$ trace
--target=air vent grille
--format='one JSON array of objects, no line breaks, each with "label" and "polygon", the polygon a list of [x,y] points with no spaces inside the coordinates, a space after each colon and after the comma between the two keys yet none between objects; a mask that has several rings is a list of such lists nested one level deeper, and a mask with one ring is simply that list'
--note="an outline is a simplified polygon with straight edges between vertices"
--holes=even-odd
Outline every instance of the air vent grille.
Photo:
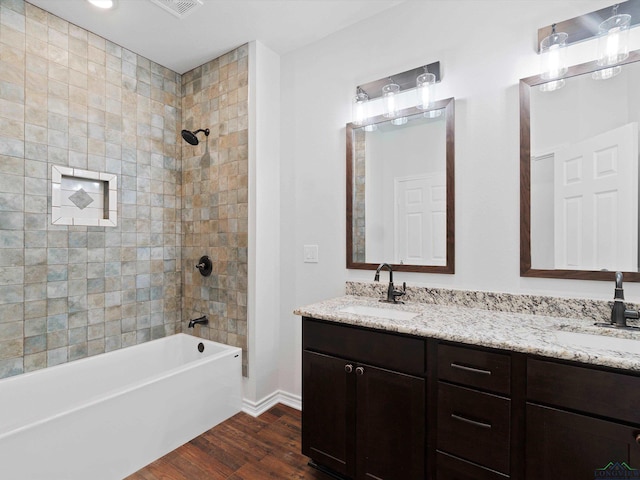
[{"label": "air vent grille", "polygon": [[181,19],[186,17],[199,7],[203,5],[202,0],[149,0],[153,3],[157,5]]}]

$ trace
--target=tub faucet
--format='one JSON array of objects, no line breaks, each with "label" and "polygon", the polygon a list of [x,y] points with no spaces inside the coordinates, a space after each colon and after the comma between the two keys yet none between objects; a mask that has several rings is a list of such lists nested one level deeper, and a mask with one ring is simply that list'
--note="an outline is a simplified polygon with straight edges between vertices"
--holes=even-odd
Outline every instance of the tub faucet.
[{"label": "tub faucet", "polygon": [[638,319],[640,315],[637,310],[627,309],[624,302],[623,281],[623,276],[622,272],[616,272],[615,279],[614,302],[611,315],[611,325],[618,327],[627,327],[627,319]]},{"label": "tub faucet", "polygon": [[193,319],[189,321],[188,328],[193,328],[197,324],[201,324],[206,325],[210,322],[209,321],[205,314],[203,316],[196,319]]},{"label": "tub faucet", "polygon": [[384,268],[388,269],[389,273],[389,282],[387,292],[387,299],[381,299],[380,302],[395,303],[405,303],[396,299],[399,297],[406,294],[406,282],[403,283],[403,290],[396,290],[393,283],[393,271],[391,266],[387,263],[383,263],[378,266],[374,277],[374,281],[378,282],[380,275],[380,271]]}]

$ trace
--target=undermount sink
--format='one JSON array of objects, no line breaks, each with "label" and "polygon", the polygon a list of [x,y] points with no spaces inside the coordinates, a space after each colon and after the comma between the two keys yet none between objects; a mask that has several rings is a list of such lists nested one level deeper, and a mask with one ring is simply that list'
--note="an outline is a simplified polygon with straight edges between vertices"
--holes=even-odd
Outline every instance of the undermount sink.
[{"label": "undermount sink", "polygon": [[355,314],[359,315],[370,316],[395,320],[410,320],[419,315],[419,313],[402,310],[398,310],[391,308],[384,308],[360,305],[351,305],[342,308],[338,311],[345,313]]},{"label": "undermount sink", "polygon": [[640,354],[640,340],[623,338],[592,334],[587,334],[576,332],[562,331],[558,331],[554,333],[559,341],[568,345],[619,351],[635,354]]}]

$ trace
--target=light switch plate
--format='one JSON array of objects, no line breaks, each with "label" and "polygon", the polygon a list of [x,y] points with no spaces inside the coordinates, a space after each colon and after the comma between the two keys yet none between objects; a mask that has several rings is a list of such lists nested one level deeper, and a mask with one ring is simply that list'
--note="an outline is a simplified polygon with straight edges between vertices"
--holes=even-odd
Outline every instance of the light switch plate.
[{"label": "light switch plate", "polygon": [[304,262],[307,263],[318,263],[318,245],[304,245]]}]

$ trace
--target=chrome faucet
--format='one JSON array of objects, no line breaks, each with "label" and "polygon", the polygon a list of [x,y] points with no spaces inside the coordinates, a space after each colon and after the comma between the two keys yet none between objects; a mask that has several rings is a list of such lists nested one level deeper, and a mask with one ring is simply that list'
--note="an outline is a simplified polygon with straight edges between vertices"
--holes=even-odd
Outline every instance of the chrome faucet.
[{"label": "chrome faucet", "polygon": [[624,301],[623,280],[623,276],[622,272],[616,272],[615,279],[614,302],[611,315],[611,326],[627,328],[627,319],[638,319],[640,316],[638,310],[626,309]]},{"label": "chrome faucet", "polygon": [[378,282],[380,275],[380,271],[384,268],[388,269],[389,273],[389,282],[387,292],[387,299],[381,299],[380,302],[395,303],[405,303],[396,299],[399,297],[406,294],[406,282],[403,282],[403,290],[396,290],[393,283],[393,271],[391,266],[387,263],[383,263],[378,266],[374,277],[374,281]]},{"label": "chrome faucet", "polygon": [[205,314],[203,316],[196,319],[193,319],[189,321],[188,328],[193,328],[197,324],[201,324],[206,325],[210,322],[209,321]]}]

